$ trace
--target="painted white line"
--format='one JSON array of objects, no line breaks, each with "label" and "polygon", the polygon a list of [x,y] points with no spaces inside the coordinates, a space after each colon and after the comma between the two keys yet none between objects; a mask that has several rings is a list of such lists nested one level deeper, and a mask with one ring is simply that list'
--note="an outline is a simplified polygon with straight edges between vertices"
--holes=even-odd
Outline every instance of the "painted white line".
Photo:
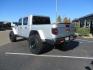
[{"label": "painted white line", "polygon": [[72,56],[67,56],[55,55],[38,55],[25,53],[15,53],[7,52],[4,54],[9,55],[27,55],[37,57],[46,57],[59,58],[65,58],[78,59],[89,59],[87,60],[92,59],[93,61],[93,57],[84,57]]}]

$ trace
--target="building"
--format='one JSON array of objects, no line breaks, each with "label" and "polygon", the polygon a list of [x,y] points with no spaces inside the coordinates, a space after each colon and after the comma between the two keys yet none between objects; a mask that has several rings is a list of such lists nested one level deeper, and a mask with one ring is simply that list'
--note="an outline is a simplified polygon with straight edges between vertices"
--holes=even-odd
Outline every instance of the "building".
[{"label": "building", "polygon": [[90,33],[92,33],[93,35],[93,14],[89,14],[89,15],[84,16],[77,19],[74,19],[72,22],[76,24],[79,24],[81,26],[79,27],[89,28],[90,29]]}]

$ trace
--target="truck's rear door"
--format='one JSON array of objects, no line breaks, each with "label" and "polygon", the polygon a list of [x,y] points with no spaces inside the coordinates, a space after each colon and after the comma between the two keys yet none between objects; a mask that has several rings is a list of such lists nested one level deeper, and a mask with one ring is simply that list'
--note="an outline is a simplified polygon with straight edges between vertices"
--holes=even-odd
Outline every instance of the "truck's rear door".
[{"label": "truck's rear door", "polygon": [[58,38],[63,37],[67,37],[74,34],[73,30],[74,31],[72,28],[71,24],[67,24],[61,23],[59,24],[57,24],[58,34],[57,36]]}]

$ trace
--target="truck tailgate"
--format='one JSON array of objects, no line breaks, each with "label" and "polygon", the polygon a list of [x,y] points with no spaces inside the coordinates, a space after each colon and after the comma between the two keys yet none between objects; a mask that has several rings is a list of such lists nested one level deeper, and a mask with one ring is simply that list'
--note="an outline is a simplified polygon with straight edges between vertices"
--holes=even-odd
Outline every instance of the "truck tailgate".
[{"label": "truck tailgate", "polygon": [[58,29],[58,33],[57,38],[70,36],[74,34],[74,31],[75,29],[73,24],[57,24]]}]

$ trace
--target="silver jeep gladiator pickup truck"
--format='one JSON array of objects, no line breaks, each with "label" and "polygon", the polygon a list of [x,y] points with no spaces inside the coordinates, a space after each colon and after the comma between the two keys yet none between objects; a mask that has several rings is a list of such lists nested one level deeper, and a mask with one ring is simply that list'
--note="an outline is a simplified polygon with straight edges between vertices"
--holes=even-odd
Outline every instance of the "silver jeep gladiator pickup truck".
[{"label": "silver jeep gladiator pickup truck", "polygon": [[41,53],[44,47],[43,44],[43,42],[46,42],[53,45],[57,44],[61,44],[65,42],[66,41],[74,40],[74,33],[75,29],[74,24],[57,23],[55,23],[51,24],[50,19],[49,17],[45,16],[37,16],[29,15],[31,16],[27,16],[19,19],[18,23],[14,24],[12,24],[12,30],[9,35],[10,36],[10,40],[13,42],[15,42],[18,36],[22,37],[27,38],[29,46],[30,49],[32,53],[37,54]]}]

